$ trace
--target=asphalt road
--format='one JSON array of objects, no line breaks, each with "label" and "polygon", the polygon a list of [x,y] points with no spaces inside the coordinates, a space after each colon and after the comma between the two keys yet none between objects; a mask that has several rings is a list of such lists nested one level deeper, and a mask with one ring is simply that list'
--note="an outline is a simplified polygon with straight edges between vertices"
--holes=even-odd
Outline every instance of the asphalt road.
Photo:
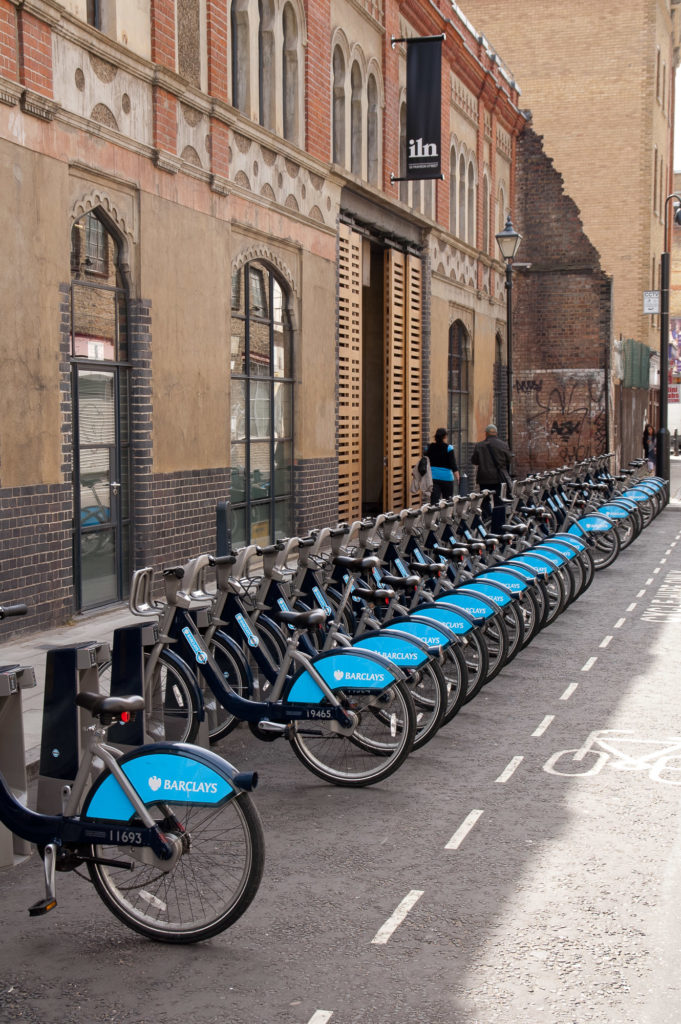
[{"label": "asphalt road", "polygon": [[42,894],[38,858],[0,873],[0,1021],[65,1024],[425,1024],[677,1024],[681,1016],[681,811],[681,720],[677,642],[681,625],[681,513],[671,507],[608,569],[598,574],[591,589],[546,630],[431,742],[382,785],[361,790],[335,789],[306,772],[283,741],[261,744],[240,728],[219,750],[241,769],[258,768],[262,782],[254,797],[263,819],[267,844],[266,874],[253,906],[228,932],[196,947],[158,946],[131,933],[110,915],[87,882],[73,875],[58,875],[59,907],[44,919],[30,919],[25,908]]}]

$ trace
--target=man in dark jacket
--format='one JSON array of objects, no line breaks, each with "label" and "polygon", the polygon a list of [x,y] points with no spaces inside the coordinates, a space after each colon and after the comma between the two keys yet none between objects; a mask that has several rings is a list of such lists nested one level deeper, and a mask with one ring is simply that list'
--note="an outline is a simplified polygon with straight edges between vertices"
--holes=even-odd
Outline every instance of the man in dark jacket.
[{"label": "man in dark jacket", "polygon": [[475,445],[471,460],[472,464],[477,467],[476,477],[478,490],[487,489],[494,491],[496,504],[506,474],[510,475],[512,454],[507,444],[498,438],[495,424],[489,424],[485,431],[485,439]]}]

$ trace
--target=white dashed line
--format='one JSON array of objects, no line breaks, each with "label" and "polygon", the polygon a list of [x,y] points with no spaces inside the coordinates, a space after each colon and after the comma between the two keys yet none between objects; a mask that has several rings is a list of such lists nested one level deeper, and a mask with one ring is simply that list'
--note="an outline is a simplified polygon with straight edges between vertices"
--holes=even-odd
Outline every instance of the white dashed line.
[{"label": "white dashed line", "polygon": [[331,1018],[333,1014],[333,1011],[317,1010],[309,1020],[308,1024],[326,1024]]},{"label": "white dashed line", "polygon": [[372,940],[372,944],[386,944],[392,935],[405,918],[408,913],[424,893],[422,890],[411,890],[407,896],[403,899],[391,916],[378,931]]},{"label": "white dashed line", "polygon": [[569,685],[559,699],[565,701],[569,699],[578,687],[578,683],[573,683]]},{"label": "white dashed line", "polygon": [[612,635],[607,635],[601,642],[599,646],[601,648],[605,648],[609,645],[613,638]]},{"label": "white dashed line", "polygon": [[671,547],[666,550],[665,555],[667,556],[671,554]]},{"label": "white dashed line", "polygon": [[636,598],[640,598],[644,596],[646,592],[646,589],[644,588],[639,591],[636,596],[638,597]]},{"label": "white dashed line", "polygon": [[654,574],[656,574],[660,572],[660,568],[658,567],[656,567],[653,571]]},{"label": "white dashed line", "polygon": [[457,849],[477,822],[483,813],[482,809],[477,809],[470,812],[466,818],[445,846],[445,849]]},{"label": "white dashed line", "polygon": [[[661,558],[660,563],[661,565],[666,563],[667,559],[665,558]],[[655,570],[653,571],[657,571],[659,570]]]},{"label": "white dashed line", "polygon": [[652,584],[653,582],[653,580],[651,576],[646,582],[646,586],[648,586]]},{"label": "white dashed line", "polygon": [[626,611],[629,612],[633,611],[637,606],[637,602],[633,602],[627,607]]},{"label": "white dashed line", "polygon": [[619,618],[613,627],[618,629],[622,627],[622,625],[626,622],[626,618]]},{"label": "white dashed line", "polygon": [[590,670],[593,666],[597,660],[597,657],[590,657],[587,661],[582,668],[581,671],[586,672]]},{"label": "white dashed line", "polygon": [[551,715],[546,716],[532,734],[533,737],[538,737],[542,735],[553,721],[555,716]]},{"label": "white dashed line", "polygon": [[498,783],[504,783],[508,781],[523,760],[523,756],[515,756],[509,763],[502,773],[495,781]]}]

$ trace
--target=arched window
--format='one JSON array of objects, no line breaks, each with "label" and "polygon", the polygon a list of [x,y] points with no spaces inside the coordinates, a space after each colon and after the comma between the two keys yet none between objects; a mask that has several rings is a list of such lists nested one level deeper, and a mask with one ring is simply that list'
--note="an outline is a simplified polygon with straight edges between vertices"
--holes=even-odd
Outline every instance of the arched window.
[{"label": "arched window", "polygon": [[272,0],[258,0],[259,22],[258,40],[259,46],[259,123],[269,130],[275,130],[276,120],[275,85],[272,70],[275,64],[274,6]]},{"label": "arched window", "polygon": [[354,60],[351,70],[351,171],[358,176],[362,176],[362,138],[363,134],[362,101],[363,90],[362,85],[362,74],[358,62]]},{"label": "arched window", "polygon": [[467,240],[469,244],[473,246],[476,244],[475,225],[475,209],[476,203],[475,172],[473,163],[471,162],[468,168],[467,208]]},{"label": "arched window", "polygon": [[243,112],[248,112],[249,106],[250,45],[247,0],[232,0],[231,13],[231,49],[232,71],[232,105]]},{"label": "arched window", "polygon": [[450,151],[450,184],[449,199],[450,209],[449,213],[450,219],[450,231],[455,236],[457,228],[456,206],[457,198],[457,159],[455,149],[452,147]]},{"label": "arched window", "polygon": [[489,189],[488,180],[486,176],[483,177],[483,208],[482,212],[483,220],[483,232],[482,249],[485,254],[489,255],[489,246],[490,242],[489,235],[489,221],[490,217],[489,202]]},{"label": "arched window", "polygon": [[448,398],[449,402],[448,425],[450,442],[454,448],[458,465],[462,467],[468,460],[468,418],[469,386],[468,333],[463,323],[458,319],[451,326],[449,332],[448,373]]},{"label": "arched window", "polygon": [[333,58],[333,163],[343,166],[345,162],[345,77],[346,73],[344,56],[341,47],[337,46],[334,51]]},{"label": "arched window", "polygon": [[282,63],[283,81],[282,97],[283,101],[283,130],[284,138],[292,142],[298,142],[299,133],[298,118],[299,71],[298,62],[298,28],[295,14],[292,5],[287,2],[283,16],[283,59]]},{"label": "arched window", "polygon": [[232,542],[235,547],[254,542],[265,544],[290,533],[292,526],[293,403],[293,345],[288,292],[284,284],[265,261],[253,261],[236,271],[232,277],[231,391],[231,499],[233,513]]},{"label": "arched window", "polygon": [[504,230],[506,219],[506,212],[505,193],[502,185],[499,190],[498,224],[497,231],[500,232]]},{"label": "arched window", "polygon": [[121,599],[127,591],[130,576],[131,468],[129,427],[128,292],[120,264],[120,247],[103,210],[98,208],[75,221],[71,234],[71,354],[73,421],[74,539],[74,578],[78,609],[90,608]]},{"label": "arched window", "polygon": [[375,76],[370,73],[367,84],[367,177],[370,184],[378,185],[379,181],[379,115],[378,92]]},{"label": "arched window", "polygon": [[465,241],[466,237],[466,163],[464,155],[462,153],[459,160],[459,191],[458,214],[458,237]]}]

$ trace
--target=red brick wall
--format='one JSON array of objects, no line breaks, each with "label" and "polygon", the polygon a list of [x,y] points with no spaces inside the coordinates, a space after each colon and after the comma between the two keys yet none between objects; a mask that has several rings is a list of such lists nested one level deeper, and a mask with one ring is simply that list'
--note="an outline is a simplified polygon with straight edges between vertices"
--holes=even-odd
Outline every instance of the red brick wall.
[{"label": "red brick wall", "polygon": [[306,135],[305,148],[314,157],[327,162],[331,160],[331,100],[330,5],[329,0],[306,0],[305,4],[307,24],[306,77]]},{"label": "red brick wall", "polygon": [[211,168],[212,172],[226,178],[229,176],[229,130],[224,123],[211,117]]},{"label": "red brick wall", "polygon": [[29,89],[46,97],[53,97],[52,52],[52,34],[49,26],[22,9],[19,13],[18,32],[20,63],[20,82]]},{"label": "red brick wall", "polygon": [[157,86],[153,90],[153,107],[154,141],[156,147],[175,154],[177,142],[177,98],[162,88]]},{"label": "red brick wall", "polygon": [[560,465],[606,450],[606,367],[611,325],[611,281],[601,268],[599,254],[584,233],[577,206],[564,192],[562,178],[544,152],[541,139],[528,124],[517,142],[517,176],[516,227],[524,237],[516,261],[532,263],[528,270],[516,269],[513,279],[513,367],[514,385],[513,408],[514,444],[519,472]]},{"label": "red brick wall", "polygon": [[17,38],[16,9],[14,5],[5,0],[0,0],[0,74],[8,78],[17,80]]},{"label": "red brick wall", "polygon": [[175,23],[175,0],[152,0],[151,7],[151,58],[154,63],[162,65],[174,71],[176,66]]},{"label": "red brick wall", "polygon": [[227,102],[229,97],[228,68],[228,27],[229,21],[227,0],[208,0],[207,7],[208,90],[210,95]]},{"label": "red brick wall", "polygon": [[383,188],[393,199],[399,196],[399,184],[390,185],[390,174],[399,175],[400,169],[399,141],[400,123],[399,92],[399,47],[391,48],[391,37],[400,37],[398,12],[397,5],[387,3],[385,7],[385,30],[383,51],[384,107],[383,134]]}]

